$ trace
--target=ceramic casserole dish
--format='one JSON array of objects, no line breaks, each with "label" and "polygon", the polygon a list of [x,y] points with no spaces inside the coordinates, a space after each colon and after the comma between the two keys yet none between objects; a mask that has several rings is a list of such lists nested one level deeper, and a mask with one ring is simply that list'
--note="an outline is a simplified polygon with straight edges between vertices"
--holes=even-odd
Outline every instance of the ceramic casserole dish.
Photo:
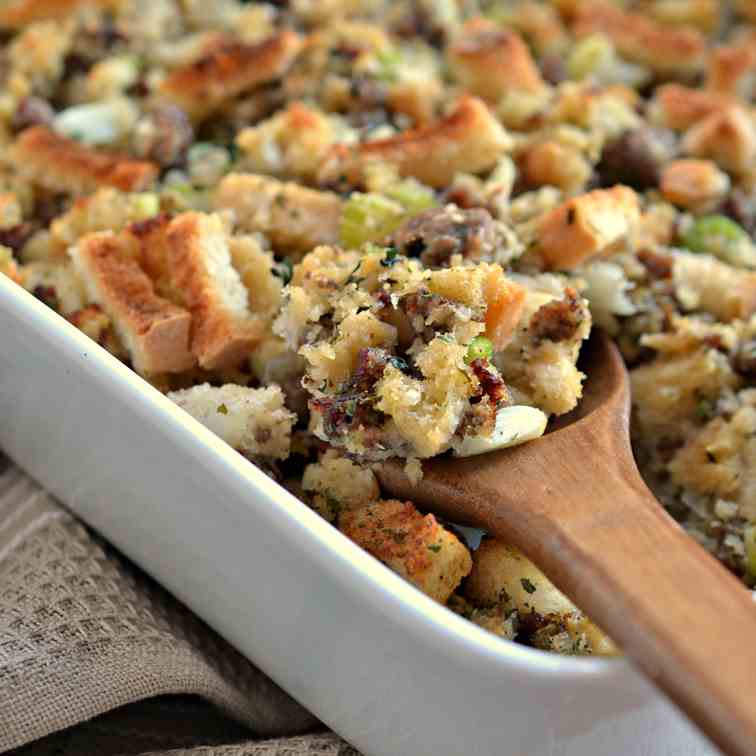
[{"label": "ceramic casserole dish", "polygon": [[376,561],[90,339],[14,283],[0,275],[0,448],[76,513],[165,586],[319,718],[369,756],[418,756],[448,754],[555,756],[618,753],[628,756],[657,754],[699,756],[713,752],[687,721],[625,661],[561,657],[500,640],[438,605]]}]

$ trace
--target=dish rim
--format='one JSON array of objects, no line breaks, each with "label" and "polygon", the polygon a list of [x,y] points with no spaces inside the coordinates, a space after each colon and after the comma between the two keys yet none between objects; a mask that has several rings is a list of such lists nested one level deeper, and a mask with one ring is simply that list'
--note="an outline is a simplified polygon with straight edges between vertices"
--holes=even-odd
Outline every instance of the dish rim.
[{"label": "dish rim", "polygon": [[608,658],[567,656],[528,647],[501,638],[479,627],[431,599],[351,541],[333,526],[174,403],[156,388],[62,316],[40,301],[20,285],[0,274],[0,297],[9,296],[11,313],[28,322],[52,342],[56,342],[72,360],[87,358],[87,369],[95,373],[100,380],[115,382],[119,393],[132,402],[139,403],[173,429],[174,435],[214,456],[229,475],[263,494],[265,507],[274,507],[276,516],[314,544],[336,566],[351,570],[365,588],[379,592],[385,606],[401,610],[401,617],[409,624],[427,633],[430,628],[436,636],[428,635],[428,642],[443,642],[460,653],[476,653],[486,659],[543,679],[564,682],[592,679],[605,683],[619,682],[628,672],[629,663],[626,657]]}]

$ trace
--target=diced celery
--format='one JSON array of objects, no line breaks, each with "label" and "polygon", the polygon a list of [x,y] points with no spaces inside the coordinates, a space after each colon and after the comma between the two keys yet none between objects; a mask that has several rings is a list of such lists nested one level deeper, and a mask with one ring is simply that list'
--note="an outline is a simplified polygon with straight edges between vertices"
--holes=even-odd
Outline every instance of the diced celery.
[{"label": "diced celery", "polygon": [[379,240],[392,233],[403,221],[406,213],[402,205],[395,201],[379,194],[354,192],[344,206],[342,213],[340,228],[340,236],[342,245],[348,248],[356,249],[366,242]]},{"label": "diced celery", "polygon": [[420,182],[413,178],[408,178],[387,186],[384,190],[384,194],[402,205],[408,215],[415,215],[427,209],[437,206],[437,202],[433,190]]},{"label": "diced celery", "polygon": [[697,218],[682,238],[683,245],[693,252],[711,254],[734,266],[743,267],[754,267],[756,263],[756,251],[747,232],[736,222],[723,215],[710,215]]},{"label": "diced celery", "polygon": [[387,48],[376,53],[376,58],[379,65],[375,75],[380,80],[390,83],[397,81],[399,77],[398,70],[402,61],[402,56],[400,51],[395,48]]},{"label": "diced celery", "polygon": [[595,34],[578,41],[572,49],[567,59],[567,70],[571,79],[582,79],[594,74],[611,65],[615,59],[615,51],[611,40],[602,34]]},{"label": "diced celery", "polygon": [[132,199],[132,208],[134,216],[140,220],[146,219],[157,215],[160,211],[160,200],[158,194],[151,192],[135,194]]}]

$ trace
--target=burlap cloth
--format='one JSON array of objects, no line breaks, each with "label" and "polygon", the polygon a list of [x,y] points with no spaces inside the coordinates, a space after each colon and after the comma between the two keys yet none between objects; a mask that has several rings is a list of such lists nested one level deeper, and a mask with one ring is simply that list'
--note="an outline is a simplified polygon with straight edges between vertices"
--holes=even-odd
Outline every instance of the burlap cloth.
[{"label": "burlap cloth", "polygon": [[0,753],[14,749],[16,756],[72,756],[130,754],[188,754],[204,756],[360,756],[337,735],[325,731],[313,717],[168,594],[95,535],[0,454]]}]

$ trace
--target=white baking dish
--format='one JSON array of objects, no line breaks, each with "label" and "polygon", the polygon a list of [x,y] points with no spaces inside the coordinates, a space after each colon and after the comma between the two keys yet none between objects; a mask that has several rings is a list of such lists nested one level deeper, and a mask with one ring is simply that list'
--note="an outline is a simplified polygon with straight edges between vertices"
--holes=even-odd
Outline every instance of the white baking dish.
[{"label": "white baking dish", "polygon": [[0,275],[0,445],[14,460],[209,623],[300,702],[366,754],[389,756],[501,755],[512,756],[662,755],[697,756],[714,753],[690,725],[624,661],[562,658],[501,641],[447,611],[384,568],[106,352],[41,303]]}]

